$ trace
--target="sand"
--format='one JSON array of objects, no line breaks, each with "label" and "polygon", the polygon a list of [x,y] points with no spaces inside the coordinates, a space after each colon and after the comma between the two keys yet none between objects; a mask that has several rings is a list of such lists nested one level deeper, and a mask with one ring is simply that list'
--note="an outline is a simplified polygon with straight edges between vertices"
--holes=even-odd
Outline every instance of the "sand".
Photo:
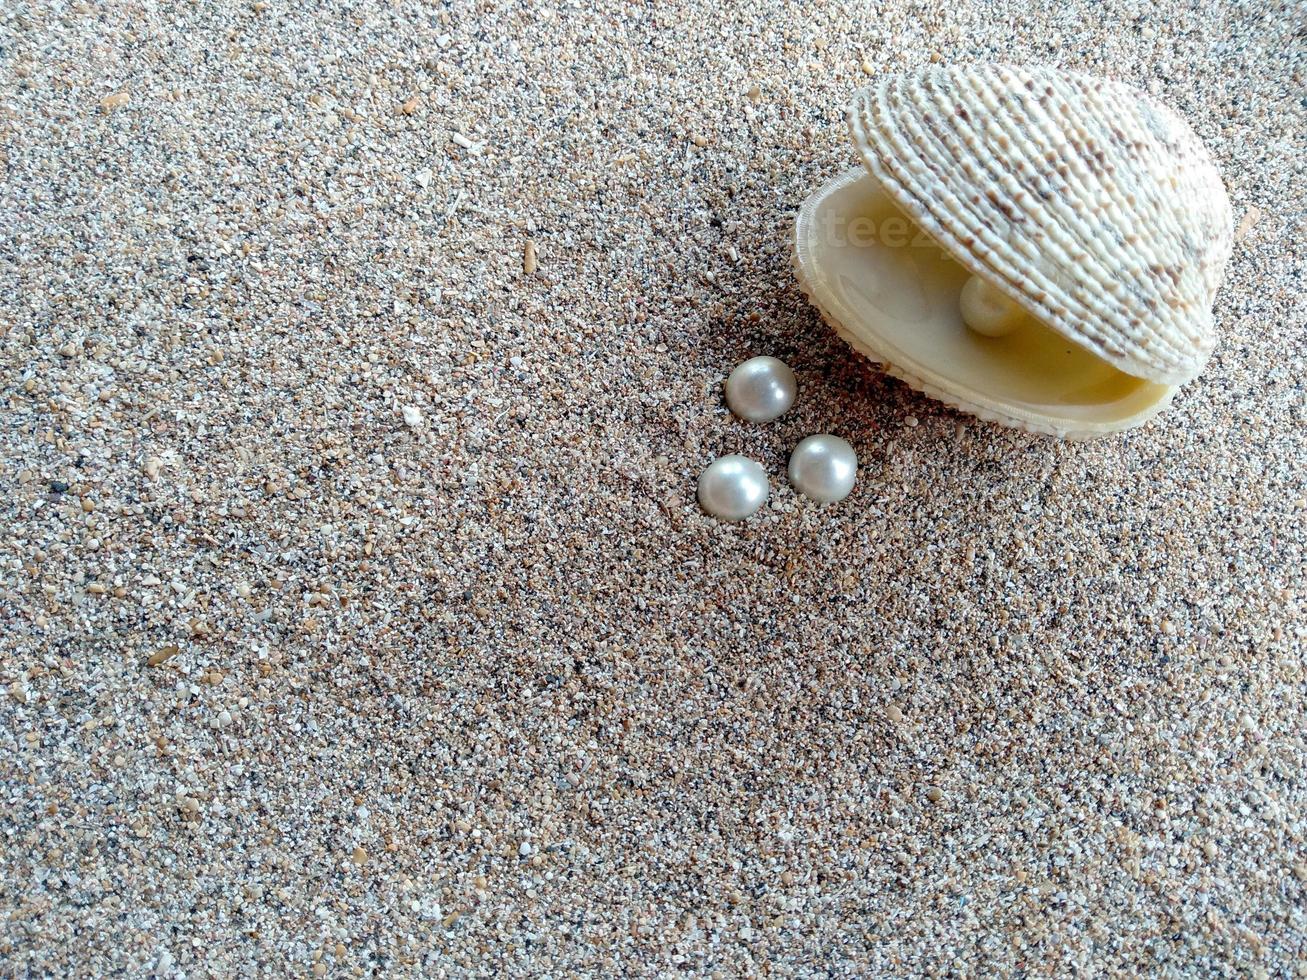
[{"label": "sand", "polygon": [[[735,5],[197,2],[180,5],[10,4],[1,14],[0,411],[0,972],[9,975],[1052,975],[1307,975],[1304,317],[1302,63],[1291,4],[1067,2],[1038,13],[988,4]],[[1068,445],[991,426],[944,408],[855,359],[803,299],[788,268],[786,230],[803,196],[854,161],[840,114],[867,77],[936,59],[1048,63],[1118,77],[1152,91],[1190,118],[1221,164],[1241,229],[1217,313],[1224,339],[1205,374],[1149,427],[1099,442]],[[739,526],[707,520],[694,505],[695,477],[713,457],[750,453],[774,474],[769,509]],[[798,498],[782,477],[789,448],[821,430],[849,438],[863,464],[853,495],[833,507]],[[731,419],[721,389],[732,366],[762,352],[787,359],[800,379],[798,407],[768,427]]]}]

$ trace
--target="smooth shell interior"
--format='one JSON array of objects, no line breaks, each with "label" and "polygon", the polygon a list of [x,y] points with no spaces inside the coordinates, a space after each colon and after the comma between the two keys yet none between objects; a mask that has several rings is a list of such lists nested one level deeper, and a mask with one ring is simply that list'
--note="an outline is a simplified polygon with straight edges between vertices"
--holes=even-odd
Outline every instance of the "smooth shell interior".
[{"label": "smooth shell interior", "polygon": [[796,227],[796,266],[805,289],[824,315],[857,349],[918,388],[983,417],[1038,431],[1070,436],[1090,436],[1138,425],[1167,405],[1176,388],[1127,375],[1022,311],[1018,327],[1002,337],[986,337],[968,328],[961,317],[960,294],[971,274],[899,210],[876,180],[860,167],[831,180],[804,202]]}]

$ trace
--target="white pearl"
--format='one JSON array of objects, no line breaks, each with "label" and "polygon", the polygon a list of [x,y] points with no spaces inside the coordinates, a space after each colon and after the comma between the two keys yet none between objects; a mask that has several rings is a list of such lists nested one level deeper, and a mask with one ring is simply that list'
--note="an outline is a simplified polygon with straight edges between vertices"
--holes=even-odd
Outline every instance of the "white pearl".
[{"label": "white pearl", "polygon": [[744,456],[733,454],[718,458],[704,470],[698,481],[697,496],[702,509],[709,515],[729,521],[743,520],[758,511],[768,498],[769,490],[766,474],[758,463]]},{"label": "white pearl", "polygon": [[851,492],[856,478],[857,462],[856,453],[850,444],[842,438],[827,434],[807,437],[797,445],[790,458],[788,472],[790,481],[795,488],[808,497],[821,502],[835,502],[843,499]]},{"label": "white pearl", "polygon": [[797,391],[797,384],[793,372],[785,363],[774,357],[760,356],[746,361],[735,368],[726,382],[725,393],[728,408],[739,417],[752,422],[768,422],[782,415],[793,406]]},{"label": "white pearl", "polygon": [[1001,291],[987,281],[977,276],[972,276],[965,284],[961,292],[959,302],[961,314],[968,327],[977,333],[990,337],[1001,337],[1013,331],[1020,323],[1022,312],[1021,307]]}]

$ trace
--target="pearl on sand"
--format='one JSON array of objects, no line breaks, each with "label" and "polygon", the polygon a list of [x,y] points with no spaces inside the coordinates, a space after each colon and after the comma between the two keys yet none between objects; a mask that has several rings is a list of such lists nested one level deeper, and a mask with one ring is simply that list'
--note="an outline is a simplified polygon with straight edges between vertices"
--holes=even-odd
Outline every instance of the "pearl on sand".
[{"label": "pearl on sand", "polygon": [[856,453],[850,444],[842,438],[827,434],[807,437],[797,445],[789,460],[788,473],[791,484],[804,495],[821,502],[835,502],[841,500],[851,492],[856,478],[857,462]]},{"label": "pearl on sand", "polygon": [[769,488],[765,472],[757,462],[740,455],[732,454],[717,459],[705,469],[699,478],[697,491],[698,501],[706,514],[728,521],[743,520],[758,511],[768,498]]},{"label": "pearl on sand", "polygon": [[726,401],[731,411],[742,419],[753,422],[768,422],[782,415],[793,406],[797,392],[797,384],[793,372],[785,363],[774,357],[761,356],[752,358],[736,367],[727,380],[725,388]]}]

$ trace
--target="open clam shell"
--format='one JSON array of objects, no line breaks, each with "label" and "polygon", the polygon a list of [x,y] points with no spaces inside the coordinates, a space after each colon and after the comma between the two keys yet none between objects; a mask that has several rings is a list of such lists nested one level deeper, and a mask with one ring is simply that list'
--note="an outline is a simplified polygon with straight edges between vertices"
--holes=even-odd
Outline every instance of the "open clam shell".
[{"label": "open clam shell", "polygon": [[[857,94],[849,111],[850,133],[866,168],[833,179],[805,201],[796,223],[795,264],[803,288],[829,321],[857,348],[915,387],[984,418],[1048,434],[1085,437],[1136,426],[1168,404],[1177,386],[1200,372],[1217,340],[1210,309],[1231,249],[1232,212],[1218,173],[1197,137],[1175,113],[1122,84],[1049,69],[970,66],[926,69],[888,78]],[[908,233],[886,234],[904,222]]]}]

